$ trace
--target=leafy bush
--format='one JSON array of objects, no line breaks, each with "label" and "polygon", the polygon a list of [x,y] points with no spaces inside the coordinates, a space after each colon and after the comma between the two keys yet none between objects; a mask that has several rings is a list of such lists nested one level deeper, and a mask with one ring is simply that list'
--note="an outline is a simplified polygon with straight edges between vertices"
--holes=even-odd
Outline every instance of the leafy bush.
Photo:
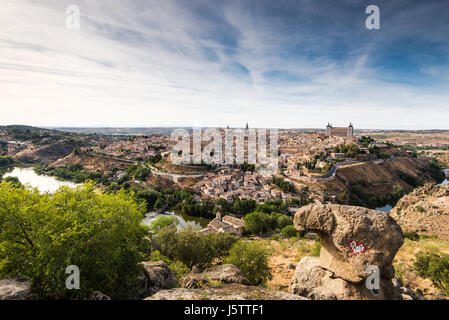
[{"label": "leafy bush", "polygon": [[233,245],[227,258],[226,258],[225,262],[237,266],[248,279],[252,285],[265,285],[267,281],[272,278],[268,265],[269,253],[267,249],[259,242],[239,240],[238,242]]},{"label": "leafy bush", "polygon": [[238,238],[228,233],[220,233],[218,234],[211,234],[205,237],[205,240],[208,244],[209,249],[211,252],[211,259],[224,259],[228,255],[231,248],[238,240]]},{"label": "leafy bush", "polygon": [[128,174],[129,174],[134,177],[134,179],[142,181],[145,181],[151,172],[152,171],[148,168],[144,167],[140,165],[139,166],[133,165],[132,165],[128,167]]},{"label": "leafy bush", "polygon": [[238,198],[234,200],[233,208],[233,212],[235,213],[246,214],[251,212],[254,211],[254,210],[256,206],[256,201],[251,199],[238,199]]},{"label": "leafy bush", "polygon": [[195,265],[206,265],[211,263],[217,259],[223,259],[223,257],[227,256],[231,247],[237,240],[237,238],[229,234],[211,234],[205,237],[203,237],[197,230],[188,229],[177,232],[175,227],[165,227],[158,232],[154,238],[155,242],[159,244],[160,250],[163,255],[175,261],[180,261],[190,268]]},{"label": "leafy bush", "polygon": [[280,241],[280,236],[282,236],[278,233],[274,234],[270,237],[270,239],[278,241]]},{"label": "leafy bush", "polygon": [[287,226],[293,224],[293,219],[286,215],[282,214],[278,212],[273,212],[270,214],[263,212],[258,212],[256,211],[249,214],[244,217],[245,225],[245,230],[252,234],[259,234],[272,231],[277,229],[281,229]]},{"label": "leafy bush", "polygon": [[414,268],[418,275],[424,278],[430,279],[434,285],[438,288],[442,290],[447,294],[449,294],[449,254],[440,254],[432,252],[427,252],[423,251],[425,252],[420,252],[415,256],[416,260],[414,263]]},{"label": "leafy bush", "polygon": [[335,147],[334,150],[335,153],[344,153],[346,158],[354,158],[357,154],[364,153],[363,151],[359,149],[359,147],[355,144],[342,144],[340,145]]},{"label": "leafy bush", "polygon": [[299,231],[295,229],[296,228],[292,225],[288,225],[281,229],[281,235],[285,238],[298,237],[299,235]]},{"label": "leafy bush", "polygon": [[2,180],[11,184],[15,187],[19,187],[22,186],[22,185],[17,177],[13,176],[9,176],[5,178]]},{"label": "leafy bush", "polygon": [[[6,183],[0,183],[0,190],[0,261],[0,275],[5,276],[30,278],[33,284],[32,290],[42,298],[87,298],[93,291],[98,290],[114,298],[133,298],[136,293],[132,288],[136,288],[138,276],[141,269],[140,263],[148,252],[149,244],[146,238],[147,228],[140,224],[143,214],[140,204],[135,202],[133,198],[123,192],[115,194],[104,194],[96,192],[92,183],[75,189],[64,187],[53,194],[39,194],[36,189],[16,188]],[[70,265],[77,265],[80,270],[81,290],[67,290],[65,284],[67,276],[65,270]]]},{"label": "leafy bush", "polygon": [[4,167],[9,166],[13,164],[14,164],[15,161],[14,160],[11,156],[0,156],[0,167]]},{"label": "leafy bush", "polygon": [[179,222],[175,217],[171,216],[172,217],[161,217],[156,219],[152,221],[149,228],[152,233],[152,234],[156,234],[164,228],[169,227],[176,228],[176,227],[179,223]]},{"label": "leafy bush", "polygon": [[164,256],[159,252],[161,251],[156,250],[151,253],[150,260],[153,261],[164,261],[169,267],[173,272],[178,280],[178,283],[181,283],[184,277],[188,274],[190,270],[189,269],[185,264],[180,261],[174,261]]},{"label": "leafy bush", "polygon": [[141,199],[145,200],[147,207],[147,211],[150,211],[154,209],[155,205],[156,202],[159,196],[160,195],[156,192],[148,190],[138,190],[137,192],[136,190],[135,197],[136,195],[137,199]]}]

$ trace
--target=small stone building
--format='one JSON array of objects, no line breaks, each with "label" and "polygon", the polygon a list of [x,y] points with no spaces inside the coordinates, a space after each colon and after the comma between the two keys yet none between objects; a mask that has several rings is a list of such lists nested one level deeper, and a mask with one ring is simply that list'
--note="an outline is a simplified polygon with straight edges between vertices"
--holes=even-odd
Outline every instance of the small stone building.
[{"label": "small stone building", "polygon": [[226,232],[236,236],[242,236],[245,226],[243,219],[236,218],[229,215],[222,217],[220,212],[217,212],[216,217],[210,222],[206,228],[200,231],[203,235],[207,235],[213,233],[217,234],[219,233]]}]

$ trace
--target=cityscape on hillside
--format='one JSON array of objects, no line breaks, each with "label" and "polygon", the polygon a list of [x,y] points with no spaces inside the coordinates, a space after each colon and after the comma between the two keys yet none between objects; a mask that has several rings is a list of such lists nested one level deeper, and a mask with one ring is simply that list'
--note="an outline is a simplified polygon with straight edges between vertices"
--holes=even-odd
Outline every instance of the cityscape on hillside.
[{"label": "cityscape on hillside", "polygon": [[[149,307],[159,308],[159,300],[170,300],[172,316],[267,316],[277,312],[266,301],[296,300],[292,306],[300,308],[315,300],[430,300],[449,301],[449,107],[447,94],[449,58],[448,25],[444,14],[449,7],[444,1],[381,1],[370,5],[355,1],[244,1],[110,1],[103,6],[78,0],[67,3],[7,0],[4,9],[5,29],[0,31],[2,112],[0,123],[0,308],[4,300],[145,300]],[[209,305],[204,300],[221,300],[224,309]]]}]

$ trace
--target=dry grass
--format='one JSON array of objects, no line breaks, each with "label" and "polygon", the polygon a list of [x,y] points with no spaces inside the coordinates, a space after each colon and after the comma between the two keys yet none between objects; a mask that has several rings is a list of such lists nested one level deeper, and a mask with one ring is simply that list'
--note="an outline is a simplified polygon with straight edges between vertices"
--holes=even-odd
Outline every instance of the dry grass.
[{"label": "dry grass", "polygon": [[290,281],[295,271],[296,266],[303,256],[313,255],[316,240],[312,240],[292,238],[290,239],[273,240],[269,239],[258,241],[263,241],[271,250],[272,254],[269,263],[269,267],[271,268],[272,278],[267,284],[268,288],[275,290],[287,292]]},{"label": "dry grass", "polygon": [[418,276],[413,269],[413,264],[415,260],[415,255],[422,250],[431,251],[438,253],[449,253],[449,241],[445,240],[431,239],[422,239],[419,241],[412,241],[405,238],[405,242],[398,252],[393,262],[397,276],[403,281],[403,284],[413,290],[419,289],[423,292],[426,299],[431,299],[435,297],[426,294],[430,292],[438,292],[439,290],[435,288],[429,279],[424,279]]}]

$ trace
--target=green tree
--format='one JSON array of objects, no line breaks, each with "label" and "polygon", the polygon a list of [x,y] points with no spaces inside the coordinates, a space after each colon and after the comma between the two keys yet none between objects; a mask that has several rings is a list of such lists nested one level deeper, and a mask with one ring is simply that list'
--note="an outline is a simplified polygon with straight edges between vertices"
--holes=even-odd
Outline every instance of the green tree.
[{"label": "green tree", "polygon": [[171,216],[172,217],[161,217],[152,221],[149,228],[152,233],[156,235],[156,234],[164,228],[170,227],[175,228],[179,223],[179,222],[175,217]]},{"label": "green tree", "polygon": [[22,185],[17,177],[13,176],[9,176],[5,178],[4,177],[3,181],[11,183],[13,186],[18,187],[22,186]]},{"label": "green tree", "polygon": [[252,234],[259,234],[272,231],[277,229],[281,229],[288,225],[293,224],[293,219],[287,215],[277,212],[272,212],[269,214],[265,212],[260,212],[256,211],[249,214],[244,217],[245,225],[245,230]]},{"label": "green tree", "polygon": [[14,160],[11,156],[0,156],[0,167],[4,167],[9,166],[13,164],[14,164],[15,161]]},{"label": "green tree", "polygon": [[149,211],[153,210],[154,207],[155,209],[155,204],[159,197],[159,194],[156,192],[148,190],[140,190],[136,192],[136,196],[138,199],[142,199],[146,201],[147,206],[147,210]]},{"label": "green tree", "polygon": [[157,233],[156,240],[160,245],[162,254],[173,260],[178,260],[182,262],[190,268],[197,264],[206,264],[210,262],[210,256],[207,244],[199,232],[189,229],[176,232],[176,228],[170,227],[169,228],[165,228]]},{"label": "green tree", "polygon": [[265,213],[261,212],[252,212],[244,217],[245,226],[245,230],[252,234],[260,234],[267,231],[271,229],[271,220],[269,215]]},{"label": "green tree", "polygon": [[221,261],[228,254],[231,247],[237,240],[237,238],[227,233],[217,234],[211,234],[205,237],[201,235],[198,231],[190,229],[183,230],[178,232],[172,225],[159,230],[154,239],[160,249],[161,254],[174,261],[179,261],[186,265],[190,268],[195,265],[208,265],[217,259]]},{"label": "green tree", "polygon": [[238,240],[238,238],[228,233],[219,233],[217,234],[210,234],[206,236],[205,240],[208,244],[209,249],[212,255],[211,260],[216,259],[224,259],[228,255],[231,248]]},{"label": "green tree", "polygon": [[[87,298],[93,291],[98,290],[114,298],[132,298],[136,296],[137,279],[141,269],[140,263],[148,252],[149,244],[146,238],[147,228],[140,224],[144,211],[141,204],[134,201],[132,197],[121,191],[116,194],[104,194],[96,191],[91,183],[75,189],[63,187],[53,194],[40,194],[37,189],[25,188],[15,188],[10,183],[1,182],[0,190],[0,276],[23,277],[30,278],[33,284],[32,290],[42,298]],[[67,290],[65,286],[67,275],[65,271],[68,265],[77,265],[80,270],[81,290]]]},{"label": "green tree", "polygon": [[265,285],[267,281],[272,278],[268,264],[269,252],[260,242],[239,240],[232,247],[229,255],[224,262],[237,266],[248,279],[252,285]]},{"label": "green tree", "polygon": [[297,237],[299,235],[299,231],[295,229],[296,228],[292,225],[288,225],[281,229],[281,235],[285,238]]},{"label": "green tree", "polygon": [[416,260],[414,263],[414,268],[417,272],[419,276],[430,279],[434,285],[438,288],[442,290],[447,294],[449,294],[449,254],[440,254],[433,252],[427,252],[423,251],[416,254]]}]

